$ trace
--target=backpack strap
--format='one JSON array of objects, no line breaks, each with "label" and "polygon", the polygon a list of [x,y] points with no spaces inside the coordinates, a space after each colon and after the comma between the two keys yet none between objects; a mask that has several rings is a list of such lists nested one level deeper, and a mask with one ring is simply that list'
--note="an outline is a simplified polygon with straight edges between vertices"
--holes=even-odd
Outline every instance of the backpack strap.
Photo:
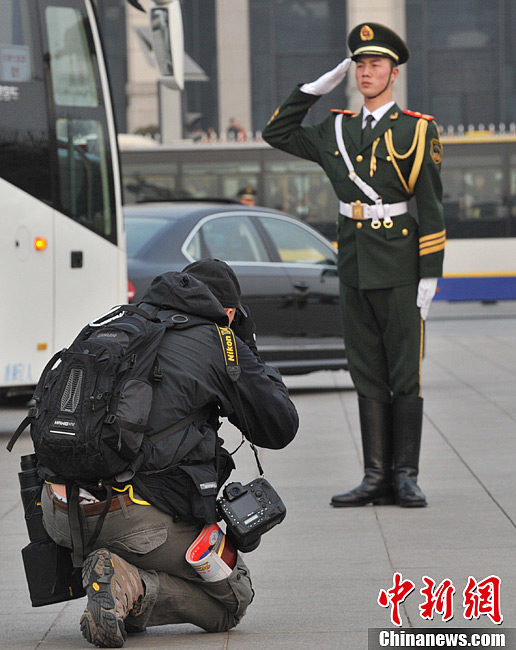
[{"label": "backpack strap", "polygon": [[37,408],[31,407],[27,415],[19,425],[6,446],[6,449],[11,452],[18,439],[25,429],[29,426],[33,419],[37,416],[39,412]]},{"label": "backpack strap", "polygon": [[99,516],[94,530],[86,545],[84,539],[84,529],[79,502],[79,491],[80,487],[78,483],[68,484],[66,486],[69,524],[72,543],[72,562],[74,568],[79,568],[83,566],[84,560],[92,551],[100,533],[106,516],[110,509],[112,501],[112,483],[102,483],[106,490],[106,499],[104,508],[102,512]]},{"label": "backpack strap", "polygon": [[[23,432],[39,414],[39,409],[34,406],[28,410],[28,414],[19,425],[7,444],[6,449],[11,452],[18,439]],[[46,377],[57,361],[67,349],[63,349],[55,353],[45,366],[37,385],[34,393],[34,397],[37,401],[40,396],[41,388],[46,384]]]}]

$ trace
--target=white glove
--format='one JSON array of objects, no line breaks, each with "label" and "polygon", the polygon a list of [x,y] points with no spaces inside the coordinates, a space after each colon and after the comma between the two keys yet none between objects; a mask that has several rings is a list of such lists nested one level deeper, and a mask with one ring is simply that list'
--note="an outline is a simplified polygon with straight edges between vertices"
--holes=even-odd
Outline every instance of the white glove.
[{"label": "white glove", "polygon": [[329,93],[342,82],[346,75],[347,71],[351,64],[351,58],[346,58],[333,69],[323,75],[315,81],[303,84],[300,88],[302,92],[313,95],[324,95]]},{"label": "white glove", "polygon": [[421,319],[426,320],[432,300],[436,292],[437,286],[437,278],[423,278],[419,280],[417,299],[417,305],[420,309]]}]

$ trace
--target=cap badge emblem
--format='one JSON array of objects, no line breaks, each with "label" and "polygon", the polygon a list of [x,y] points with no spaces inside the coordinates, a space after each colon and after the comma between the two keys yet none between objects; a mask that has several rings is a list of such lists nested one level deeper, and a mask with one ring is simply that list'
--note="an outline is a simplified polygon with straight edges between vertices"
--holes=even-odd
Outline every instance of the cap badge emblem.
[{"label": "cap badge emblem", "polygon": [[362,41],[369,41],[373,39],[374,37],[374,33],[372,29],[367,25],[365,25],[361,28],[360,33],[360,37]]}]

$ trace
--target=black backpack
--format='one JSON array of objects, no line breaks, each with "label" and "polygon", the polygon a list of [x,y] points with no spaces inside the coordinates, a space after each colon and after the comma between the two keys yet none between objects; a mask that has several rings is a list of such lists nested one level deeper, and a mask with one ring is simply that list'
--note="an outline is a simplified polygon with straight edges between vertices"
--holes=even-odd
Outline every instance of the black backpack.
[{"label": "black backpack", "polygon": [[85,487],[110,482],[124,472],[130,478],[142,460],[140,450],[152,402],[152,381],[159,381],[162,373],[156,361],[157,350],[167,328],[174,326],[173,319],[161,320],[140,308],[130,305],[124,305],[115,308],[83,328],[69,348],[59,352],[49,361],[40,378],[33,396],[35,403],[9,443],[9,451],[21,433],[29,425],[41,477],[49,481],[67,483],[78,482]]}]

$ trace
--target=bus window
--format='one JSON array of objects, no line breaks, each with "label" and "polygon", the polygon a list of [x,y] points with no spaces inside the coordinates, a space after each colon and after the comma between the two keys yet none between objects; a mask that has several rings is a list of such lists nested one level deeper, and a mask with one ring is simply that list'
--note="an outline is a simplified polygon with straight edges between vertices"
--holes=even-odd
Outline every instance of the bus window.
[{"label": "bus window", "polygon": [[64,7],[53,6],[47,8],[45,14],[50,52],[50,63],[54,101],[59,106],[94,107],[99,103],[89,46],[81,14],[77,9]]},{"label": "bus window", "polygon": [[183,188],[185,196],[193,198],[223,198],[236,199],[238,191],[243,187],[250,186],[257,188],[260,167],[259,163],[233,160],[229,162],[224,161],[187,163],[183,163]]},{"label": "bus window", "polygon": [[[330,182],[315,163],[297,160],[293,157],[292,161],[278,162],[269,162],[265,164],[265,180],[266,196],[265,205],[279,209],[300,218],[316,227],[325,222],[335,223],[335,216],[338,212],[338,202]],[[333,238],[335,233],[327,233]]]},{"label": "bus window", "polygon": [[444,192],[443,205],[448,238],[503,237],[509,234],[508,208],[504,199],[502,160],[500,155],[486,155],[457,156],[447,160],[442,170],[442,176]]},{"label": "bus window", "polygon": [[50,164],[48,118],[42,62],[39,56],[40,45],[30,0],[0,0],[0,177],[29,194],[47,203],[52,201],[52,188]]},{"label": "bus window", "polygon": [[111,208],[110,186],[108,170],[107,154],[101,125],[93,120],[78,120],[58,119],[57,124],[58,156],[58,171],[61,209],[76,221],[98,234],[110,239],[115,229],[114,214]]},{"label": "bus window", "polygon": [[516,155],[510,155],[510,179],[509,181],[510,185],[509,191],[510,201],[510,206],[511,236],[516,236]]},{"label": "bus window", "polygon": [[177,181],[178,165],[174,163],[167,163],[166,165],[152,164],[148,164],[126,165],[124,169],[123,186],[125,204],[130,204],[148,201],[166,201],[178,197],[177,188]]},{"label": "bus window", "polygon": [[54,185],[56,194],[54,200],[57,209],[88,229],[115,243],[117,235],[116,228],[115,199],[113,193],[113,179],[112,156],[107,135],[104,104],[101,100],[100,80],[95,70],[96,54],[90,26],[79,6],[56,5],[45,7],[44,16],[49,56],[48,62],[53,103],[53,112],[56,146],[53,168],[55,179]]}]

